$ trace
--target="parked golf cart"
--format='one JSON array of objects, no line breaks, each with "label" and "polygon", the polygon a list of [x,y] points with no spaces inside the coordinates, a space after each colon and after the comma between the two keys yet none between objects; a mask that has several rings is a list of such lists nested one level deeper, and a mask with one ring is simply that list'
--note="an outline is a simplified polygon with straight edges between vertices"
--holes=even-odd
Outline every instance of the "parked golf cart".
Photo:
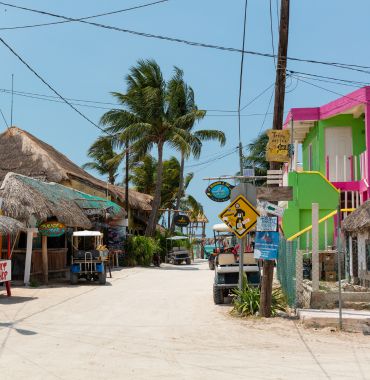
[{"label": "parked golf cart", "polygon": [[[185,246],[181,246],[181,242],[183,242],[189,238],[185,236],[172,236],[174,237],[167,238],[166,241],[167,254],[166,255],[166,262],[171,264],[178,265],[184,262],[188,265],[192,264],[191,263],[191,259],[189,250]],[[180,246],[174,246],[175,241],[176,242],[180,242]]]},{"label": "parked golf cart", "polygon": [[214,271],[215,267],[215,259],[219,253],[225,252],[225,248],[224,242],[227,241],[227,246],[231,248],[235,242],[235,238],[225,223],[219,223],[221,224],[216,224],[212,227],[214,235],[214,248],[212,254],[209,255],[208,259],[209,269]]},{"label": "parked golf cart", "polygon": [[108,256],[108,250],[103,245],[103,234],[98,231],[73,231],[72,242],[73,249],[70,278],[70,281],[73,285],[77,284],[79,279],[83,278],[89,281],[97,281],[103,286],[106,282],[105,262]]},{"label": "parked golf cart", "polygon": [[[215,304],[224,304],[224,298],[230,295],[233,289],[238,288],[239,278],[239,268],[238,255],[231,253],[219,253],[215,259],[215,274],[213,288],[213,298]],[[253,252],[245,252],[243,255],[243,271],[246,275],[249,286],[258,287],[260,284],[260,269],[256,260],[253,256]]]}]

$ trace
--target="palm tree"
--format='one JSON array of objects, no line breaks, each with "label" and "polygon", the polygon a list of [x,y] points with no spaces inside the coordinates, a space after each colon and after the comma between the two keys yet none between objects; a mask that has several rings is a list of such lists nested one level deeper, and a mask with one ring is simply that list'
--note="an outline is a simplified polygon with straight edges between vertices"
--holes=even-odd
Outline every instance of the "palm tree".
[{"label": "palm tree", "polygon": [[155,190],[157,160],[150,155],[147,155],[140,161],[131,166],[131,174],[129,178],[135,187],[136,190],[146,194],[153,195]]},{"label": "palm tree", "polygon": [[145,232],[146,236],[154,236],[161,202],[161,193],[163,177],[163,151],[166,143],[176,150],[183,151],[194,139],[187,132],[174,123],[174,119],[169,117],[168,106],[167,87],[159,65],[153,60],[139,60],[137,64],[130,69],[130,73],[126,77],[127,92],[123,93],[114,92],[113,95],[124,108],[111,110],[102,116],[101,123],[107,126],[107,130],[118,135],[121,144],[129,144],[130,150],[139,158],[143,157],[156,147],[158,160],[157,159],[156,181],[152,209]]},{"label": "palm tree", "polygon": [[256,137],[251,143],[247,145],[247,149],[248,153],[245,158],[245,165],[254,168],[256,175],[262,176],[266,175],[269,168],[269,162],[266,161],[266,148],[268,141],[268,137],[266,132],[263,132]]},{"label": "palm tree", "polygon": [[[168,87],[169,109],[170,117],[174,120],[174,124],[188,133],[192,136],[192,144],[187,145],[181,152],[180,171],[180,182],[176,200],[175,209],[179,211],[180,205],[180,201],[184,194],[184,174],[185,160],[189,158],[192,153],[195,158],[200,157],[203,141],[216,140],[223,146],[226,142],[225,134],[221,131],[215,130],[203,130],[193,131],[195,122],[201,119],[205,116],[206,112],[198,109],[195,100],[193,89],[186,84],[184,80],[184,74],[182,70],[175,66],[173,76],[169,82]],[[174,223],[172,223],[171,230],[174,231]]]},{"label": "palm tree", "polygon": [[99,174],[104,175],[108,175],[108,182],[113,185],[118,174],[117,173],[121,160],[118,155],[113,148],[113,141],[112,137],[108,136],[101,136],[92,144],[88,151],[88,156],[94,160],[81,166],[84,169],[89,169],[96,170]]}]

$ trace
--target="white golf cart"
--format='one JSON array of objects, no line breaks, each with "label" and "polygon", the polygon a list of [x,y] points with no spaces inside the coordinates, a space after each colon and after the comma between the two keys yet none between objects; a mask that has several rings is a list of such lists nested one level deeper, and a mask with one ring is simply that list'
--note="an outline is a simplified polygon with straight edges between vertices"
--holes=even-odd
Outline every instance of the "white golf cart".
[{"label": "white golf cart", "polygon": [[73,251],[70,276],[70,280],[71,284],[77,284],[80,278],[84,278],[88,281],[99,281],[99,284],[104,285],[106,282],[105,262],[108,256],[109,251],[103,246],[103,234],[98,231],[73,231],[72,241]]},{"label": "white golf cart", "polygon": [[212,255],[211,253],[208,257],[209,270],[215,270],[215,259],[218,254],[230,250],[233,246],[236,241],[234,234],[230,232],[230,230],[225,223],[219,223],[212,226],[214,237],[214,245]]},{"label": "white golf cart", "polygon": [[192,264],[191,263],[191,259],[189,250],[185,247],[180,245],[181,246],[173,246],[175,242],[180,242],[188,239],[188,237],[184,236],[172,236],[174,237],[167,238],[166,241],[167,254],[166,255],[166,262],[171,264],[178,265],[184,262],[188,265]]},{"label": "white golf cart", "polygon": [[[229,253],[219,253],[215,259],[215,274],[213,288],[213,296],[215,304],[223,304],[225,297],[229,296],[232,290],[238,287],[239,279],[239,265],[238,258],[239,254]],[[252,251],[243,253],[243,271],[247,278],[248,286],[258,287],[260,284],[260,269]]]}]

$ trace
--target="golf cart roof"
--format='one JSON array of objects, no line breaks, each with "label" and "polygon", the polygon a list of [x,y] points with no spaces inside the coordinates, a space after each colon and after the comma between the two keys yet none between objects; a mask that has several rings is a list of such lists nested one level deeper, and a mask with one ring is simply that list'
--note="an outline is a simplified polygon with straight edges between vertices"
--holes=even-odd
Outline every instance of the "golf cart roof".
[{"label": "golf cart roof", "polygon": [[189,238],[186,236],[174,236],[166,239],[169,240],[185,240]]},{"label": "golf cart roof", "polygon": [[217,224],[213,225],[212,229],[217,232],[230,232],[230,230],[225,223],[219,223],[221,224]]},{"label": "golf cart roof", "polygon": [[83,230],[85,231],[77,231],[73,232],[73,236],[78,236],[82,237],[87,236],[91,237],[92,236],[102,236],[102,233],[98,231],[89,231]]}]

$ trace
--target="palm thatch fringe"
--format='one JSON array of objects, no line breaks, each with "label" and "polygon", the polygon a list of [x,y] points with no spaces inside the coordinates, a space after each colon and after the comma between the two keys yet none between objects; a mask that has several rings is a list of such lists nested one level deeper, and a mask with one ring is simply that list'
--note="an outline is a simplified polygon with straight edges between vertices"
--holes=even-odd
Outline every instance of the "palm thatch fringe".
[{"label": "palm thatch fringe", "polygon": [[[149,212],[153,209],[151,205],[153,198],[151,195],[146,194],[130,189],[129,190],[129,204],[130,208]],[[112,193],[122,202],[126,199],[126,195],[125,190],[123,187],[113,185],[109,185],[108,189]]]},{"label": "palm thatch fringe", "polygon": [[362,231],[366,229],[370,229],[370,199],[364,203],[357,209],[344,219],[342,226],[343,231],[352,232]]},{"label": "palm thatch fringe", "polygon": [[0,235],[14,234],[20,230],[24,230],[25,228],[24,224],[12,218],[6,216],[0,215]]}]

